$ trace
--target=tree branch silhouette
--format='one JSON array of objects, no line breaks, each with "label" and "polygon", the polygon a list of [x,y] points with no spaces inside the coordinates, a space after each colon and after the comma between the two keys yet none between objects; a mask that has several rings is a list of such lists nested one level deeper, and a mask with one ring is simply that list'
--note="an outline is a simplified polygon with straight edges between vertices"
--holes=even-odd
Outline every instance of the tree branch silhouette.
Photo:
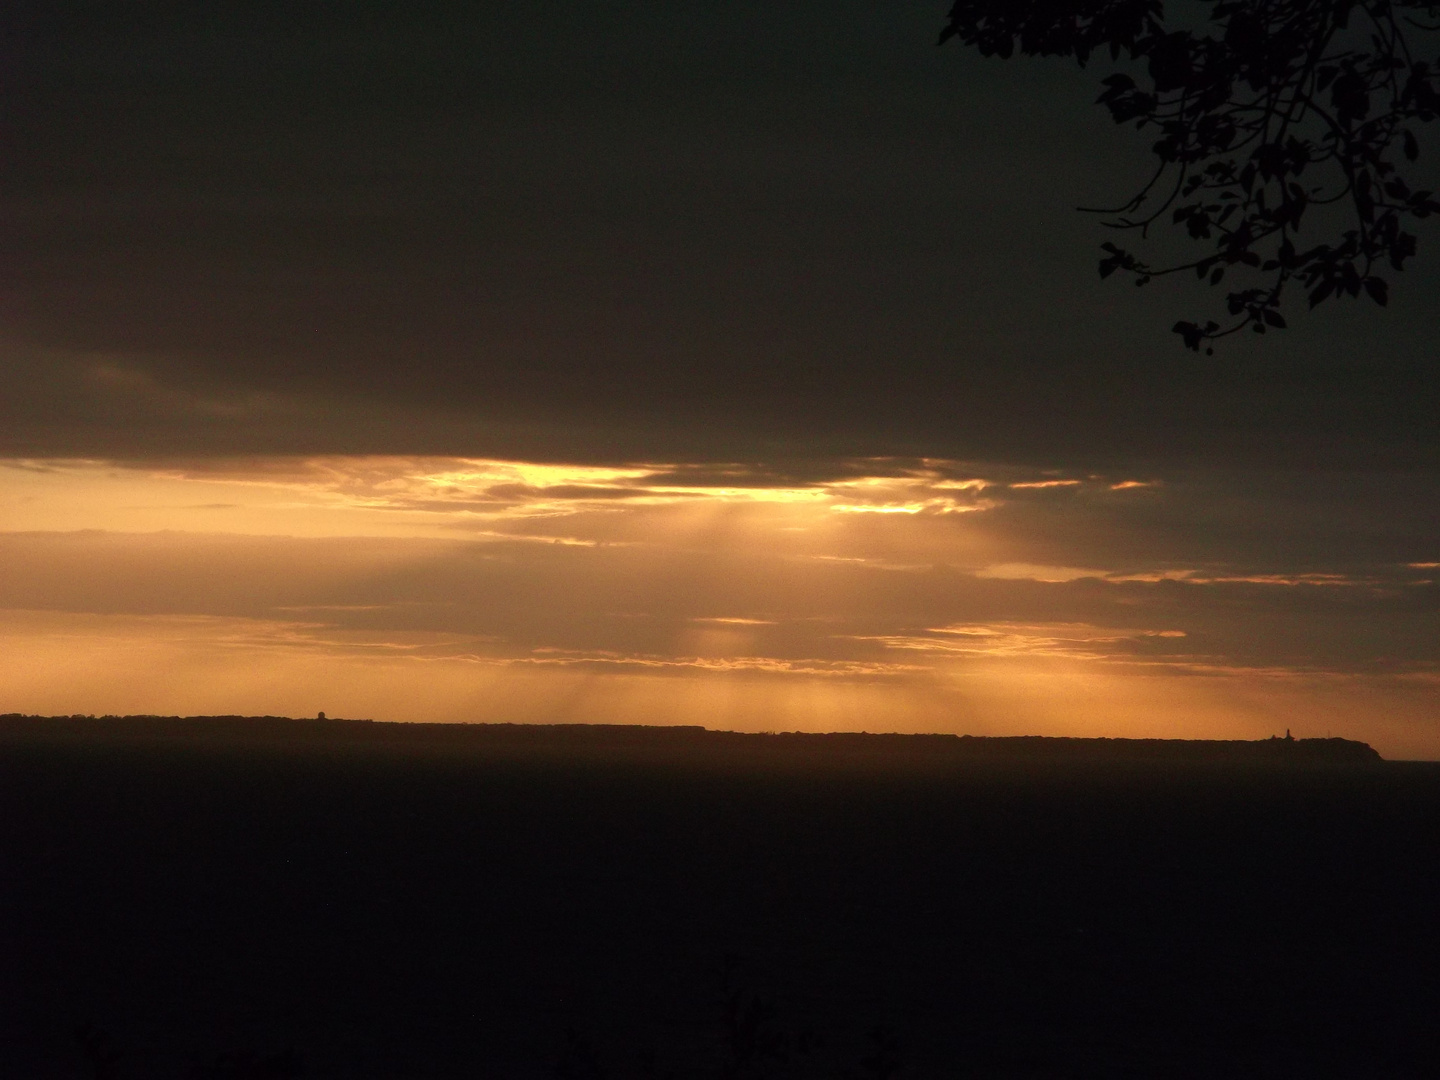
[{"label": "tree branch silhouette", "polygon": [[1155,266],[1114,242],[1101,244],[1100,276],[1127,273],[1142,287],[1156,277],[1191,272],[1212,287],[1229,280],[1226,321],[1178,321],[1173,329],[1191,351],[1248,327],[1257,334],[1287,326],[1280,309],[1290,290],[1304,288],[1310,309],[1328,300],[1364,295],[1383,307],[1389,298],[1385,268],[1399,273],[1418,248],[1409,223],[1440,211],[1440,202],[1413,179],[1421,149],[1416,130],[1440,114],[1440,65],[1417,51],[1440,27],[1438,0],[1194,0],[1209,16],[1203,31],[1169,28],[1162,0],[955,0],[938,42],[956,38],[987,56],[1073,57],[1083,68],[1098,53],[1132,68],[1103,78],[1099,98],[1116,123],[1157,131],[1155,174],[1131,199],[1111,209],[1080,208],[1107,216],[1106,226],[1145,240],[1158,222],[1177,228],[1204,253]]}]

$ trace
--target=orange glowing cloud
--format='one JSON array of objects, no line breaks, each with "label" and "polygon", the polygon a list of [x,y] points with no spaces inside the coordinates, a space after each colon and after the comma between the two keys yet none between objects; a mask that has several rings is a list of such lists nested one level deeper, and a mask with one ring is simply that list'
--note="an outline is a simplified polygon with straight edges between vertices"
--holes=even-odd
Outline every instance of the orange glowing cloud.
[{"label": "orange glowing cloud", "polygon": [[[1336,729],[1367,737],[1360,703],[1415,718],[1440,669],[1433,637],[1425,632],[1423,562],[1352,556],[1334,565],[1268,554],[1268,537],[1228,554],[1155,529],[1153,514],[1197,513],[1185,484],[1148,484],[1145,499],[1115,498],[1141,483],[1099,476],[1065,481],[1015,468],[933,460],[866,459],[838,462],[808,478],[736,463],[578,465],[462,459],[319,457],[126,466],[106,462],[34,461],[0,464],[0,683],[9,695],[0,708],[39,711],[315,712],[421,719],[585,719],[731,726],[1078,733],[1267,734],[1277,725],[1266,703],[1309,701]],[[1396,745],[1421,746],[1423,736],[1387,728]],[[1325,711],[1325,693],[1350,704]]]}]

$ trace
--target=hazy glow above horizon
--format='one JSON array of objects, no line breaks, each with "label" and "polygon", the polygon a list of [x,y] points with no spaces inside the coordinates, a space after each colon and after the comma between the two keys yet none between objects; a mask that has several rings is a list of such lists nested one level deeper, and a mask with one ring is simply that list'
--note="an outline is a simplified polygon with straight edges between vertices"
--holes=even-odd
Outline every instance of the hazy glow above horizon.
[{"label": "hazy glow above horizon", "polygon": [[406,720],[546,720],[702,724],[749,729],[868,729],[1174,736],[1262,736],[1285,728],[1366,738],[1387,754],[1435,756],[1436,646],[1423,632],[1434,561],[1350,554],[1324,565],[1297,548],[1235,541],[1235,529],[1176,528],[1234,495],[1149,477],[1076,475],[936,460],[835,461],[808,478],[738,463],[575,465],[460,459],[334,456],[156,463],[13,460],[0,465],[0,711],[332,714]]}]

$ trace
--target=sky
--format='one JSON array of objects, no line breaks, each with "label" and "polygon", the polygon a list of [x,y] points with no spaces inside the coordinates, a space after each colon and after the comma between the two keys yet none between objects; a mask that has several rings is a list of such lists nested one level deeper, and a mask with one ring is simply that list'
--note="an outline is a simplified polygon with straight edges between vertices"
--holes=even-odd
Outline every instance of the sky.
[{"label": "sky", "polygon": [[1220,299],[1190,281],[1138,289],[1095,273],[1102,225],[1074,207],[1121,202],[1147,176],[1148,141],[1093,105],[1102,71],[935,47],[943,3],[320,3],[7,4],[0,41],[0,712],[338,714],[396,720],[694,723],[746,730],[882,730],[1179,737],[1362,737],[1389,756],[1440,757],[1440,425],[1435,424],[1437,235],[1422,230],[1419,259],[1392,283],[1392,305],[1330,304],[1263,338],[1224,341],[1212,358],[1184,352],[1169,325],[1213,312]]}]

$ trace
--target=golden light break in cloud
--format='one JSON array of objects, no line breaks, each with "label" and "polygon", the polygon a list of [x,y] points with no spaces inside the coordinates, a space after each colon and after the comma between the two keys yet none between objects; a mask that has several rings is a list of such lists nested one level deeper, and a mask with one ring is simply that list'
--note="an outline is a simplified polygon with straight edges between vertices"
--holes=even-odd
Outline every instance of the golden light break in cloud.
[{"label": "golden light break in cloud", "polygon": [[782,468],[757,464],[558,464],[459,459],[319,457],[153,463],[12,460],[0,468],[0,637],[4,708],[42,712],[317,712],[409,719],[702,723],[723,727],[1175,735],[1264,735],[1287,726],[1363,736],[1397,753],[1425,751],[1437,674],[1434,648],[1413,635],[1424,560],[1326,564],[1167,533],[1166,519],[1202,508],[1208,493],[1148,477],[1066,475],[940,460],[852,460]]}]

